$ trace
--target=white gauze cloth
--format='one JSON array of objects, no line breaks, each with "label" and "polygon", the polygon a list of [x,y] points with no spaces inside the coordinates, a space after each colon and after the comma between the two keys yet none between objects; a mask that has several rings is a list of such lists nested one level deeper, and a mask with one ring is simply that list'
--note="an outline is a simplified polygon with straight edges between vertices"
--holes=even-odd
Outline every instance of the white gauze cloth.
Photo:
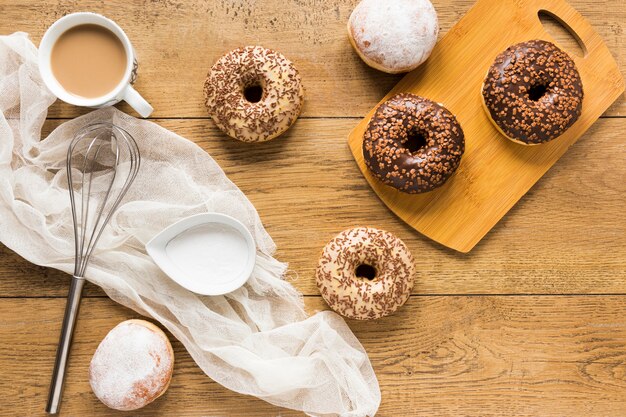
[{"label": "white gauze cloth", "polygon": [[[320,312],[310,317],[304,312],[302,296],[282,278],[287,266],[272,257],[275,247],[252,204],[228,178],[213,159],[195,144],[151,122],[133,118],[113,108],[98,110],[63,124],[41,141],[41,132],[48,108],[55,100],[40,78],[37,63],[37,49],[23,32],[0,38],[0,242],[32,263],[73,273],[74,242],[65,168],[66,150],[77,129],[94,122],[111,122],[127,130],[137,141],[142,157],[139,175],[106,230],[91,261],[85,278],[104,289],[112,299],[158,321],[180,340],[203,371],[214,380],[233,391],[258,397],[275,405],[303,411],[311,416],[374,416],[380,403],[380,389],[366,352],[343,320],[333,312]],[[257,248],[256,267],[246,286],[224,296],[198,296],[177,285],[162,272],[145,252],[144,244],[167,226],[187,216],[212,211],[225,213],[243,222],[255,237]]]}]

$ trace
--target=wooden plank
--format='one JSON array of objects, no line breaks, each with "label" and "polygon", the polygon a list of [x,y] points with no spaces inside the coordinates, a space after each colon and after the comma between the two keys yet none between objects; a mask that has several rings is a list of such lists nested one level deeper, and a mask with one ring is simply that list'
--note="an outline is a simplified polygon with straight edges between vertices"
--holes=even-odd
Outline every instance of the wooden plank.
[{"label": "wooden plank", "polygon": [[[202,86],[207,72],[214,61],[226,51],[245,44],[259,44],[281,51],[294,62],[301,71],[306,92],[305,116],[363,116],[401,77],[390,76],[369,68],[356,55],[349,44],[345,27],[349,16],[358,0],[269,0],[250,2],[244,0],[224,1],[115,0],[104,2],[97,0],[70,2],[54,0],[1,0],[0,33],[5,34],[26,30],[37,45],[48,26],[64,14],[86,10],[102,13],[118,22],[128,34],[140,57],[140,68],[137,89],[154,105],[156,117],[207,117],[203,103]],[[622,74],[626,75],[626,45],[623,40],[626,11],[622,0],[606,0],[600,8],[594,0],[570,0],[571,4],[587,18],[603,38],[622,67]],[[474,0],[435,0],[443,36],[473,4]],[[60,102],[51,108],[50,117],[72,117],[82,111]],[[626,115],[626,99],[623,95],[606,115]],[[130,111],[125,104],[122,109]]]},{"label": "wooden plank", "polygon": [[[286,137],[253,148],[224,137],[206,120],[160,120],[161,125],[196,142],[217,160],[227,174],[250,198],[278,247],[277,259],[289,262],[294,273],[290,276],[299,290],[310,295],[318,295],[314,280],[314,270],[322,248],[334,235],[347,228],[359,225],[376,226],[390,231],[405,241],[416,257],[418,264],[418,276],[414,289],[414,294],[626,293],[626,222],[622,213],[626,200],[626,166],[623,162],[623,135],[626,119],[601,119],[511,211],[469,255],[463,255],[444,248],[414,231],[392,215],[370,189],[356,167],[344,139],[355,120],[323,120],[311,119],[300,121]],[[66,296],[68,281],[64,274],[31,266],[3,247],[0,251],[0,296]],[[48,124],[48,129],[61,122],[55,121]]]},{"label": "wooden plank", "polygon": [[[412,297],[397,315],[373,322],[349,322],[352,328],[367,350],[379,379],[382,392],[382,405],[378,416],[538,416],[623,416],[626,405],[626,297],[549,297]],[[64,302],[58,299],[5,299],[0,302],[0,367],[2,374],[0,381],[0,415],[42,416]],[[174,342],[176,363],[172,384],[165,396],[132,416],[229,416],[298,416],[303,414],[281,410],[256,399],[232,393],[213,382],[201,372],[178,342]],[[83,303],[70,362],[61,416],[118,415],[101,405],[90,391],[87,372],[89,362],[99,342],[116,323],[137,315],[105,299],[86,299]],[[325,308],[320,298],[306,298],[309,311]]]},{"label": "wooden plank", "polygon": [[[359,174],[343,140],[352,127],[401,78],[372,70],[360,61],[347,42],[345,23],[357,0],[261,0],[253,2],[242,0],[140,0],[120,1],[0,0],[0,34],[27,30],[36,44],[51,22],[69,12],[90,10],[103,13],[121,23],[139,52],[141,69],[137,87],[156,107],[155,118],[194,118],[203,120],[157,120],[161,125],[193,140],[212,155],[254,203],[279,248],[277,257],[292,264],[294,284],[306,294],[317,295],[313,275],[320,249],[338,231],[356,225],[374,225],[391,231],[405,240],[420,262],[414,294],[493,294],[626,293],[626,224],[622,215],[626,196],[623,139],[625,120],[601,120],[511,211],[469,256],[458,255],[411,231],[382,205]],[[349,323],[369,352],[381,384],[384,400],[378,416],[461,415],[491,416],[582,415],[623,416],[626,405],[626,296],[414,296],[397,315],[372,323]],[[14,297],[65,297],[70,278],[58,271],[32,266],[0,244],[0,416],[43,415],[65,299]],[[208,68],[225,51],[244,44],[261,44],[281,51],[294,61],[302,73],[306,89],[304,116],[285,138],[253,148],[224,138],[206,117],[201,89]],[[174,380],[166,396],[135,415],[156,416],[302,416],[224,389],[204,375],[177,341],[173,342],[178,360]],[[137,315],[105,298],[84,299],[71,361],[62,415],[119,415],[100,404],[89,390],[86,369],[97,344],[116,323]],[[570,0],[571,4],[587,18],[604,39],[626,75],[626,45],[623,41],[626,10],[622,1]],[[438,10],[443,36],[470,7],[474,0],[432,0]],[[49,117],[71,117],[86,112],[58,102],[51,109]],[[623,95],[604,115],[626,117],[626,99]],[[309,312],[326,308],[320,297],[305,297]],[[104,295],[95,286],[87,286],[87,297]]]}]

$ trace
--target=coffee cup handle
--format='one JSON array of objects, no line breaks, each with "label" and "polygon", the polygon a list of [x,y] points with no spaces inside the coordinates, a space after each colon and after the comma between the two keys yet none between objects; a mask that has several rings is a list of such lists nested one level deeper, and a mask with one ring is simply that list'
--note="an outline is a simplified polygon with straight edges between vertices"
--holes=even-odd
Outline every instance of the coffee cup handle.
[{"label": "coffee cup handle", "polygon": [[153,112],[153,108],[134,88],[130,85],[128,85],[124,93],[123,100],[127,102],[141,117],[146,118]]}]

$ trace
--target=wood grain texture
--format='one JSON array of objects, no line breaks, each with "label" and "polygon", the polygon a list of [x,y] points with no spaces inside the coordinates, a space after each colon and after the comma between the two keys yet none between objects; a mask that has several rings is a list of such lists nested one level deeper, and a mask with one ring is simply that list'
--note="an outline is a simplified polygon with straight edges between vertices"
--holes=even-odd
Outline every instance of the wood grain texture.
[{"label": "wood grain texture", "polygon": [[[410,416],[504,416],[622,416],[626,406],[626,297],[537,297],[413,297],[396,315],[371,323],[349,322],[370,355],[382,389],[382,405],[377,416],[387,417]],[[0,327],[0,393],[0,416],[42,416],[64,301],[59,299],[15,299],[0,301],[0,316],[4,318]],[[173,340],[176,358],[175,372],[168,392],[154,403],[132,416],[299,416],[303,414],[279,409],[257,399],[231,393],[203,375],[179,343]],[[92,394],[88,382],[88,364],[98,344],[108,331],[119,322],[137,315],[106,299],[84,299],[74,342],[61,416],[120,415],[104,407]],[[309,312],[326,308],[319,298],[306,298]]]},{"label": "wood grain texture", "polygon": [[[351,51],[344,25],[357,0],[321,0],[108,0],[0,0],[0,34],[26,30],[37,44],[48,25],[66,13],[89,10],[102,13],[118,21],[130,37],[140,56],[140,75],[136,87],[154,104],[157,123],[190,139],[209,152],[253,202],[278,246],[277,258],[290,263],[294,285],[305,294],[309,312],[326,308],[314,284],[314,269],[322,246],[342,229],[358,225],[374,225],[401,236],[419,260],[419,273],[413,296],[399,314],[374,323],[349,323],[368,351],[381,383],[383,402],[378,416],[623,416],[626,409],[626,220],[623,215],[626,198],[626,172],[624,140],[626,118],[602,119],[550,170],[469,255],[459,255],[418,234],[389,212],[360,175],[344,139],[358,121],[401,78],[372,71]],[[70,277],[60,272],[29,264],[0,244],[0,416],[42,416]],[[224,52],[242,44],[259,44],[278,49],[295,62],[302,74],[307,92],[303,117],[283,138],[254,148],[224,138],[204,112],[201,88],[208,68]],[[260,400],[232,393],[205,377],[179,343],[174,341],[177,358],[175,376],[168,394],[134,416],[299,416],[303,414],[272,407]],[[111,302],[98,288],[87,285],[69,368],[62,416],[120,416],[99,403],[88,388],[87,365],[99,342],[114,325],[137,314]],[[572,5],[586,17],[601,35],[626,76],[625,0],[571,0]],[[472,5],[475,0],[434,0],[444,35]],[[58,102],[50,109],[49,118],[69,118],[87,112]],[[611,117],[626,116],[626,99],[623,95],[604,115]],[[437,294],[482,294],[486,296],[441,296]],[[57,120],[46,123],[47,132],[61,122]],[[501,296],[497,294],[536,294],[527,296]],[[569,36],[555,33],[561,43]],[[578,296],[550,296],[565,293]]]},{"label": "wood grain texture", "polygon": [[[427,193],[412,196],[380,182],[366,166],[363,154],[363,136],[378,106],[374,107],[350,134],[348,140],[353,154],[361,171],[381,200],[396,214],[419,232],[448,247],[464,253],[469,252],[508,211],[583,134],[624,91],[624,82],[618,67],[602,40],[584,18],[562,0],[479,0],[465,16],[438,42],[426,64],[409,74],[381,100],[381,104],[396,94],[408,92],[426,97],[444,105],[458,120],[465,134],[465,151],[457,171],[442,187]],[[485,77],[496,56],[509,46],[531,39],[543,39],[556,42],[541,24],[538,15],[541,10],[546,10],[569,26],[583,42],[585,49],[584,56],[571,55],[580,73],[585,95],[579,120],[557,139],[538,146],[522,146],[506,139],[490,120],[482,104],[481,90]],[[464,79],[462,85],[454,81]],[[485,20],[493,23],[485,26]]]},{"label": "wood grain texture", "polygon": [[[305,119],[299,121],[285,137],[253,148],[223,137],[208,120],[158,120],[159,124],[197,143],[217,160],[228,175],[252,201],[278,247],[277,258],[290,263],[295,286],[307,295],[319,295],[314,282],[314,270],[322,248],[334,235],[347,228],[359,225],[373,226],[389,230],[405,241],[418,260],[418,279],[414,288],[414,294],[602,293],[626,293],[626,224],[623,214],[626,198],[626,166],[623,162],[624,153],[623,134],[626,128],[626,119],[601,119],[518,204],[469,255],[460,255],[437,244],[415,232],[390,213],[374,194],[358,171],[343,138],[354,125],[354,120],[331,120]],[[65,274],[32,266],[4,248],[0,250],[0,296],[66,296],[68,281]],[[61,122],[53,121],[48,124],[48,130]]]},{"label": "wood grain texture", "polygon": [[[62,15],[77,11],[97,11],[116,20],[127,33],[138,52],[140,64],[137,88],[151,103],[155,109],[154,117],[207,117],[203,104],[202,86],[209,68],[220,56],[229,50],[245,44],[258,44],[279,50],[294,62],[301,72],[306,91],[305,116],[327,117],[362,116],[402,78],[384,74],[366,66],[353,51],[347,38],[346,22],[357,0],[259,0],[252,2],[245,0],[113,0],[109,1],[93,0],[82,1],[74,0],[1,0],[0,34],[7,34],[19,30],[28,32],[37,45],[48,26]],[[571,0],[571,4],[589,20],[605,41],[622,67],[622,74],[626,75],[626,44],[623,37],[626,29],[626,8],[623,0],[605,0],[600,7],[594,0]],[[434,0],[439,17],[442,37],[468,10],[475,0]],[[51,108],[50,115],[54,117],[74,117],[80,110],[58,102]],[[611,115],[626,115],[626,99],[623,95],[606,114]],[[131,111],[125,104],[121,109]]]}]

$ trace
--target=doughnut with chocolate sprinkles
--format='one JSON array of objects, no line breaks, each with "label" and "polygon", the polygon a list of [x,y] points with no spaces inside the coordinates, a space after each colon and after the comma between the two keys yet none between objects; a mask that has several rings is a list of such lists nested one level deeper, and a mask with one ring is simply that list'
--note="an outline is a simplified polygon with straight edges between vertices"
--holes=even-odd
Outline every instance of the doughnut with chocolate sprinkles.
[{"label": "doughnut with chocolate sprinkles", "polygon": [[205,104],[209,113],[218,127],[229,136],[244,142],[261,142],[270,140],[284,133],[297,119],[302,110],[304,91],[299,73],[292,63],[280,53],[258,46],[249,46],[236,49],[221,57],[211,68],[204,85]]},{"label": "doughnut with chocolate sprinkles", "polygon": [[392,314],[407,301],[413,286],[415,267],[412,255],[404,243],[389,232],[367,227],[361,227],[343,231],[325,246],[316,271],[316,282],[323,298],[334,311],[346,317],[359,320],[377,319]]},{"label": "doughnut with chocolate sprinkles", "polygon": [[580,118],[584,94],[581,78],[574,62],[566,53],[550,42],[539,40],[531,40],[510,47],[496,57],[495,61],[489,70],[482,89],[483,103],[489,117],[499,131],[510,140],[525,145],[535,145],[547,142],[560,136]]},{"label": "doughnut with chocolate sprinkles", "polygon": [[364,134],[363,147],[363,154],[366,165],[379,180],[405,193],[416,194],[430,191],[444,184],[452,175],[458,167],[465,148],[464,133],[455,116],[443,106],[425,98],[409,93],[402,93],[392,97],[379,107],[370,121]]}]

